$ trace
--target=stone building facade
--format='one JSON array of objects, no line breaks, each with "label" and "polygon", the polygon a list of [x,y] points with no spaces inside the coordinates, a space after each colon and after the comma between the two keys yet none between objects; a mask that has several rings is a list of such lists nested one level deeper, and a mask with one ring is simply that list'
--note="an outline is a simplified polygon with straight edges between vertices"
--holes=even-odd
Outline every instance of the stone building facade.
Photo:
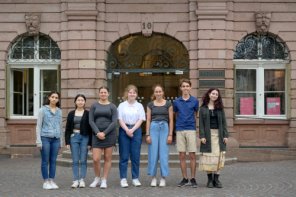
[{"label": "stone building facade", "polygon": [[125,0],[0,0],[0,152],[14,155],[35,153],[35,127],[38,110],[47,92],[53,89],[60,90],[64,120],[68,111],[73,108],[73,99],[78,92],[86,95],[88,108],[97,97],[98,88],[102,85],[108,85],[112,93],[112,102],[120,103],[123,87],[130,83],[136,84],[139,88],[139,101],[146,105],[152,92],[151,88],[156,82],[164,85],[169,99],[173,100],[178,94],[178,78],[189,77],[192,82],[192,95],[201,98],[207,87],[219,87],[223,95],[228,124],[231,135],[230,147],[273,147],[296,148],[296,0],[277,0]]}]

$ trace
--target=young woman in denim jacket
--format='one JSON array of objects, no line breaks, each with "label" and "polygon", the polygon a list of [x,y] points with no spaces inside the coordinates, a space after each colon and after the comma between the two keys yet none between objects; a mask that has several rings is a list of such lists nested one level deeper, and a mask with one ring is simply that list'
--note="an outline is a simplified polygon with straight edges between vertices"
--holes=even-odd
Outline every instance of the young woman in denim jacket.
[{"label": "young woman in denim jacket", "polygon": [[39,111],[36,128],[36,145],[40,148],[41,156],[41,171],[44,181],[43,185],[43,189],[57,189],[59,188],[54,181],[56,170],[56,161],[59,150],[61,146],[61,140],[60,140],[62,133],[62,112],[60,108],[60,104],[59,100],[61,95],[55,91],[51,91],[48,96],[44,106],[43,105]]},{"label": "young woman in denim jacket", "polygon": [[71,154],[73,162],[72,161],[73,181],[72,188],[78,188],[76,187],[84,188],[85,184],[84,180],[86,176],[87,168],[87,159],[88,151],[91,146],[92,130],[89,124],[89,111],[85,109],[86,97],[82,94],[77,94],[74,100],[75,106],[75,110],[70,111],[68,114],[65,133],[65,139],[66,147],[71,150]]}]

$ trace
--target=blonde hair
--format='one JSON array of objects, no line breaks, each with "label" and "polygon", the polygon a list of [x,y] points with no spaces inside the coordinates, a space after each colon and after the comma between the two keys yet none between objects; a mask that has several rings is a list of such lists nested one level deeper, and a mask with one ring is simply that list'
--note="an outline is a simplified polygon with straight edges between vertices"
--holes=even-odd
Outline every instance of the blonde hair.
[{"label": "blonde hair", "polygon": [[138,90],[136,86],[132,84],[128,85],[125,89],[123,97],[124,100],[127,100],[128,98],[128,93],[130,90],[134,90],[138,95]]},{"label": "blonde hair", "polygon": [[152,87],[153,93],[151,97],[151,99],[153,102],[156,98],[154,94],[155,89],[158,87],[160,87],[162,89],[163,93],[163,99],[165,99],[165,92],[163,86],[159,84],[156,84]]}]

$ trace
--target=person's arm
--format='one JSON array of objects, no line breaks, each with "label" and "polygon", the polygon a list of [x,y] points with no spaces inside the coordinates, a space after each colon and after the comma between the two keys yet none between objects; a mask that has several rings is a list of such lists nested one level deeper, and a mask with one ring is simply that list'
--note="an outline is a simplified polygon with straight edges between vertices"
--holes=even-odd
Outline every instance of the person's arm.
[{"label": "person's arm", "polygon": [[174,117],[173,108],[171,105],[168,110],[169,112],[169,133],[167,143],[170,144],[172,143],[173,127],[174,122],[173,121]]},{"label": "person's arm", "polygon": [[111,105],[110,108],[111,106],[111,115],[112,113],[111,121],[112,121],[110,125],[109,123],[109,126],[103,131],[105,135],[105,136],[115,129],[116,127],[118,117],[118,113],[116,108],[115,105]]},{"label": "person's arm", "polygon": [[60,149],[62,147],[63,143],[62,139],[63,131],[62,133],[63,129],[63,125],[62,116],[62,111],[59,107],[60,119],[60,126],[59,124],[60,130]]},{"label": "person's arm", "polygon": [[93,134],[94,132],[96,136],[99,132],[100,132],[96,124],[95,125],[94,116],[95,108],[96,110],[95,104],[93,104],[90,109],[89,114],[89,121],[90,127],[92,128]]},{"label": "person's arm", "polygon": [[150,110],[149,106],[147,106],[147,110],[146,121],[146,141],[149,145],[151,142],[150,133],[151,117],[151,108]]},{"label": "person's arm", "polygon": [[73,122],[72,122],[70,117],[72,117],[71,111],[70,113],[69,111],[67,118],[66,126],[65,131],[65,145],[70,145],[70,136],[72,132],[71,129],[71,124],[73,124]]},{"label": "person's arm", "polygon": [[223,132],[223,136],[224,138],[228,138],[229,136],[227,128],[227,124],[225,114],[224,109],[222,109],[222,122],[223,126],[222,124]]},{"label": "person's arm", "polygon": [[207,121],[203,119],[203,114],[205,113],[205,109],[204,108],[200,108],[199,115],[200,115],[199,118],[199,138],[200,138],[202,143],[204,144],[206,143],[205,132],[205,121]]},{"label": "person's arm", "polygon": [[36,129],[36,143],[37,147],[40,147],[41,149],[42,145],[41,136],[41,132],[43,120],[44,112],[43,114],[43,109],[42,107],[39,111],[37,120]]}]

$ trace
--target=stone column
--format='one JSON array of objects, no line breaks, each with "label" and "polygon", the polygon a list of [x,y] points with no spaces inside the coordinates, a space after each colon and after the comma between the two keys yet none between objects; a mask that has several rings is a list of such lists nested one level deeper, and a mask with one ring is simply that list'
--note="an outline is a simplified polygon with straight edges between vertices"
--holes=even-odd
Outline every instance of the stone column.
[{"label": "stone column", "polygon": [[[87,99],[87,107],[91,106],[92,100],[96,97],[97,79],[97,51],[96,40],[97,24],[98,10],[96,1],[88,0],[67,0],[62,2],[62,20],[61,27],[62,31],[61,36],[61,51],[62,55],[61,66],[61,79],[62,99],[62,107],[64,108],[73,109],[74,105],[73,100],[77,93],[81,93],[85,95]],[[64,115],[65,117],[67,111],[64,109]]]},{"label": "stone column", "polygon": [[[216,82],[219,82],[219,88],[221,91],[225,108],[226,118],[227,116],[228,129],[230,133],[229,144],[230,147],[238,147],[237,134],[233,129],[234,115],[233,98],[234,90],[233,83],[234,76],[232,58],[233,60],[233,45],[231,36],[232,36],[233,25],[232,18],[233,3],[225,0],[197,0],[197,8],[196,13],[198,20],[198,61],[197,61],[199,73],[203,70],[206,71],[210,71],[211,75],[206,81],[209,85],[203,87],[201,83],[199,85],[200,93],[204,93],[212,85],[214,86]],[[225,77],[217,76],[211,71],[214,71],[224,73]],[[200,77],[199,80],[201,82]]]}]

